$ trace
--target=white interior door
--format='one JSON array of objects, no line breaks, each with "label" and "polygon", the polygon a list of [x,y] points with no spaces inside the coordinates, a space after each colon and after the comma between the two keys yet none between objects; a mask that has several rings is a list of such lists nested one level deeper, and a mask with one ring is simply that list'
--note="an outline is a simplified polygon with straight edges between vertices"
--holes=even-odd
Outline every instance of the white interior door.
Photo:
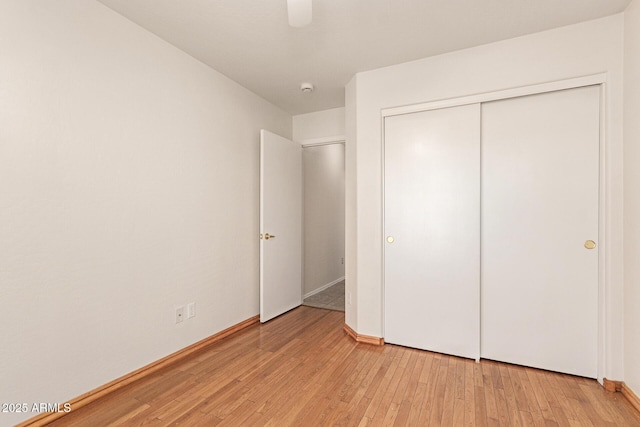
[{"label": "white interior door", "polygon": [[594,378],[597,374],[598,249],[587,249],[584,244],[587,240],[598,241],[599,133],[599,87],[587,87],[486,103],[482,107],[482,331],[481,356],[486,358]]},{"label": "white interior door", "polygon": [[265,130],[261,130],[261,172],[260,195],[260,321],[265,322],[291,309],[301,305],[302,301],[302,149],[300,145]]},{"label": "white interior door", "polygon": [[471,358],[479,358],[480,195],[480,105],[471,105],[427,111],[385,118],[385,209],[384,336],[386,342]]}]

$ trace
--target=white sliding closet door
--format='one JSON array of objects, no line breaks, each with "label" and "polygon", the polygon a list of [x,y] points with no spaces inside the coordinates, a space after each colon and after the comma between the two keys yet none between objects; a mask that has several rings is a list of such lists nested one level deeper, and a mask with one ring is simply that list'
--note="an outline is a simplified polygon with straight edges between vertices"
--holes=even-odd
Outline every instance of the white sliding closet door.
[{"label": "white sliding closet door", "polygon": [[599,86],[574,89],[485,103],[482,107],[482,257],[481,356],[485,358],[594,378],[597,374],[598,248],[588,249],[589,241],[598,242],[599,153]]},{"label": "white sliding closet door", "polygon": [[385,118],[385,208],[384,337],[386,342],[471,358],[479,358],[480,170],[480,105],[465,106],[427,111]]}]

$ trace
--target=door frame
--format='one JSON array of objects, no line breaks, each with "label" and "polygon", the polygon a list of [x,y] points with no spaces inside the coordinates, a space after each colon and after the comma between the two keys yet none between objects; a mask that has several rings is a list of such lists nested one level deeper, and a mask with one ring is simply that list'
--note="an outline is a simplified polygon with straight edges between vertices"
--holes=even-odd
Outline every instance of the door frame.
[{"label": "door frame", "polygon": [[[600,73],[591,75],[538,84],[512,88],[465,96],[432,101],[428,102],[381,109],[381,139],[382,213],[381,236],[385,236],[385,192],[384,188],[385,176],[385,118],[393,116],[471,104],[481,103],[582,87],[589,86],[600,86],[600,108],[599,183],[598,232],[598,240],[600,249],[598,263],[598,310],[597,353],[598,357],[597,370],[597,381],[602,384],[604,377],[606,362],[606,344],[608,340],[607,332],[608,316],[610,312],[615,311],[615,307],[607,307],[606,291],[607,287],[607,271],[606,267],[608,256],[611,250],[607,238],[607,233],[609,222],[607,214],[608,197],[607,184],[606,149],[607,145],[606,134],[606,105],[607,73]],[[385,245],[382,244],[382,304],[383,320],[385,315]],[[382,321],[382,335],[385,335],[385,322]]]}]

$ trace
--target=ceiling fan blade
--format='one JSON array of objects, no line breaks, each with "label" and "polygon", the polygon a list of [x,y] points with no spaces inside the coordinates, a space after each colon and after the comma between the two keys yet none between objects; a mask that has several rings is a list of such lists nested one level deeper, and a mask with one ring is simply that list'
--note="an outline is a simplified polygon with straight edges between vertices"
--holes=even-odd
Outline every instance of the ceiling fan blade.
[{"label": "ceiling fan blade", "polygon": [[312,17],[312,0],[287,0],[288,10],[288,15],[289,25],[293,27],[302,27],[307,25],[311,23]]}]

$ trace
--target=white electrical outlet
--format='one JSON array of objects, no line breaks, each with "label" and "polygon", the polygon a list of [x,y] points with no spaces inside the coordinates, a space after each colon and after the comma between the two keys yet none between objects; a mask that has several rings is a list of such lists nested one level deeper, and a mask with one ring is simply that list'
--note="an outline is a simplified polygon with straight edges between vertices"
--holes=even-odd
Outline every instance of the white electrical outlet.
[{"label": "white electrical outlet", "polygon": [[349,290],[347,293],[347,301],[348,305],[351,305],[352,304],[352,300],[351,293]]},{"label": "white electrical outlet", "polygon": [[189,319],[195,317],[196,313],[195,301],[187,305],[187,318]]},{"label": "white electrical outlet", "polygon": [[344,265],[344,257],[342,257],[341,260],[341,264]]},{"label": "white electrical outlet", "polygon": [[176,318],[175,319],[176,323],[179,323],[183,321],[184,319],[184,306],[179,306],[181,307],[176,308],[175,314]]}]

